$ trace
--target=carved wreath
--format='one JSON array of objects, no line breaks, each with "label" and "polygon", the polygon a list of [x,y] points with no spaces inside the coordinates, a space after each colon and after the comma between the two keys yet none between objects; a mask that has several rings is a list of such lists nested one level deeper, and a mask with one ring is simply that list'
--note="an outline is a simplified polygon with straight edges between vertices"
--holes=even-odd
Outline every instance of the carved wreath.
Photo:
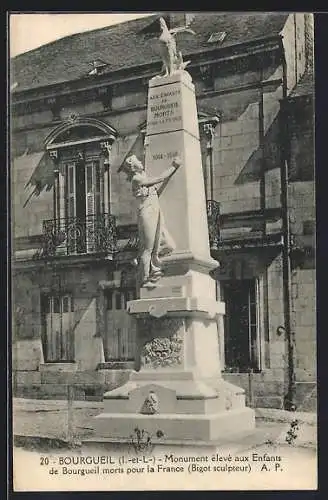
[{"label": "carved wreath", "polygon": [[145,344],[142,351],[142,359],[144,365],[150,365],[154,368],[159,367],[163,367],[181,364],[182,360],[182,338],[175,334],[170,337],[155,338],[151,341]]}]

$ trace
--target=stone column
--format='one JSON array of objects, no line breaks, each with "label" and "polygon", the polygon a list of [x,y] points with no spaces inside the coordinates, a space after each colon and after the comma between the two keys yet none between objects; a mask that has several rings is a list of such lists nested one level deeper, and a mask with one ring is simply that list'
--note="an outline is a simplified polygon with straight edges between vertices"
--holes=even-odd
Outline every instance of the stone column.
[{"label": "stone column", "polygon": [[205,195],[194,86],[188,73],[183,71],[168,77],[155,77],[149,84],[146,143],[146,170],[149,177],[160,175],[171,163],[174,156],[179,155],[183,164],[169,181],[160,197],[160,204],[167,228],[176,243],[176,250],[164,260],[164,275],[155,288],[140,288],[140,299],[128,303],[128,312],[136,318],[138,335],[138,371],[133,372],[128,383],[121,387],[104,395],[105,413],[96,417],[95,424],[98,435],[111,439],[128,440],[136,427],[145,430],[156,440],[157,432],[165,442],[211,442],[234,432],[248,431],[254,427],[254,412],[245,406],[244,390],[223,381],[221,376],[218,325],[224,324],[219,320],[225,312],[224,303],[216,301],[216,283],[209,273],[219,266],[210,254]]}]

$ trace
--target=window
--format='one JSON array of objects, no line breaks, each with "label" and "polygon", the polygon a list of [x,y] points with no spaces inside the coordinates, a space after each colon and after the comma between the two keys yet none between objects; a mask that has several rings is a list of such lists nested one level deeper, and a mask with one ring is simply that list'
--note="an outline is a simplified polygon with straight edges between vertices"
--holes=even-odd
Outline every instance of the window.
[{"label": "window", "polygon": [[75,162],[66,164],[66,194],[65,198],[66,202],[66,217],[75,217],[83,220],[87,217],[99,214],[101,202],[100,183],[100,172],[99,161],[87,161],[85,162]]},{"label": "window", "polygon": [[96,75],[100,74],[109,66],[108,63],[107,63],[100,59],[97,59],[88,64],[92,65],[92,69],[88,72],[88,75],[93,76],[91,75]]},{"label": "window", "polygon": [[123,294],[119,292],[115,292],[115,309],[118,310],[124,309],[124,296]]},{"label": "window", "polygon": [[212,33],[207,41],[209,43],[222,43],[226,37],[227,33],[223,31],[221,32],[216,32]]},{"label": "window", "polygon": [[69,253],[81,253],[92,252],[97,249],[97,218],[101,211],[102,192],[100,178],[100,168],[99,161],[88,161],[84,162],[75,162],[66,164],[65,209],[65,218],[67,222],[68,244]]},{"label": "window", "polygon": [[245,372],[252,370],[257,371],[261,370],[260,351],[259,320],[258,287],[257,280],[253,279],[251,280],[238,280],[226,282],[222,282],[223,299],[226,305],[225,326],[225,369],[228,371]]},{"label": "window", "polygon": [[74,307],[72,295],[53,295],[43,294],[41,297],[41,308],[42,338],[45,362],[65,362],[74,361],[74,346],[73,325]]},{"label": "window", "polygon": [[135,288],[128,288],[124,289],[115,289],[106,291],[106,325],[104,337],[104,352],[106,361],[123,361],[134,360],[136,344],[136,334],[135,325],[131,317],[126,310],[127,302],[136,298],[136,292]]},{"label": "window", "polygon": [[[111,162],[111,146],[116,137],[117,132],[105,122],[86,117],[70,116],[66,124],[62,124],[50,134],[46,142],[46,148],[50,157],[56,161],[55,175],[53,185],[53,220],[50,228],[50,220],[45,226],[46,238],[52,246],[52,252],[60,255],[95,253],[107,253],[112,252],[116,245],[115,232],[115,218],[109,214],[111,202],[111,174],[108,166]],[[55,231],[56,237],[52,237]]]}]

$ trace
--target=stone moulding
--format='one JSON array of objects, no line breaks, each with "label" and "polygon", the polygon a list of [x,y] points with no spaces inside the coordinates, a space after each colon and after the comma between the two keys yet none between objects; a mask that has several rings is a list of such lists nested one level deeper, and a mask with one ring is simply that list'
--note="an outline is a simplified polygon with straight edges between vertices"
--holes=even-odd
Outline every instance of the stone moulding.
[{"label": "stone moulding", "polygon": [[181,315],[185,317],[192,315],[205,315],[210,319],[215,319],[217,315],[225,315],[225,303],[204,297],[162,297],[164,298],[148,299],[139,299],[127,302],[127,311],[131,314],[139,318],[151,316],[153,320],[158,319],[164,316],[166,317],[172,314],[176,316]]}]

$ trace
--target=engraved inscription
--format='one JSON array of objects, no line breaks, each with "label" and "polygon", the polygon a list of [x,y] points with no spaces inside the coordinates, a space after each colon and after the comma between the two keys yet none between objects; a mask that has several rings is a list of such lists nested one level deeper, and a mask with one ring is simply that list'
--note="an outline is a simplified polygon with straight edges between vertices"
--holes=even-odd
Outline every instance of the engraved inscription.
[{"label": "engraved inscription", "polygon": [[160,152],[153,155],[152,156],[152,157],[154,161],[159,160],[171,160],[175,157],[179,155],[179,153],[178,151],[175,151],[171,152]]},{"label": "engraved inscription", "polygon": [[147,125],[149,129],[147,130],[161,128],[173,124],[176,126],[180,126],[182,118],[181,113],[181,107],[180,102],[181,90],[177,88],[169,91],[163,91],[157,92],[149,96],[148,117]]},{"label": "engraved inscription", "polygon": [[180,286],[174,286],[176,287],[172,287],[172,290],[171,295],[175,297],[182,297],[183,295],[183,288]]}]

